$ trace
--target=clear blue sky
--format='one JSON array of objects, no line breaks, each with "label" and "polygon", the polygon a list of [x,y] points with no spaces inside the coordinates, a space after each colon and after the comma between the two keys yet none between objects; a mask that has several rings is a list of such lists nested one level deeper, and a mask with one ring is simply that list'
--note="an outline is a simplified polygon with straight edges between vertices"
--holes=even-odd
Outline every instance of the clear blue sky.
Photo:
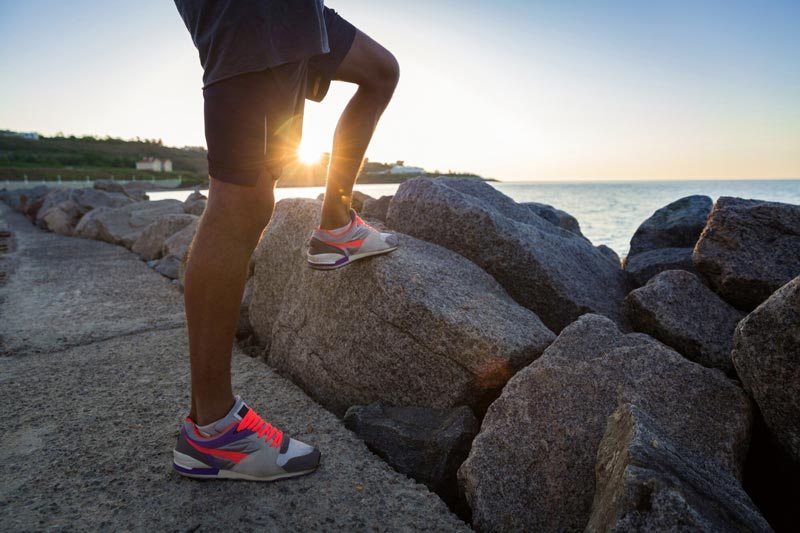
[{"label": "clear blue sky", "polygon": [[[367,155],[376,160],[402,159],[432,169],[470,170],[502,179],[578,179],[800,177],[800,1],[607,1],[331,0],[326,3],[395,53],[401,64],[401,82]],[[201,70],[195,50],[172,2],[165,0],[116,1],[112,0],[0,0],[0,128],[30,131],[159,138],[172,145],[203,145]],[[354,88],[337,83],[323,104],[307,103],[306,149],[327,150],[336,120]]]}]

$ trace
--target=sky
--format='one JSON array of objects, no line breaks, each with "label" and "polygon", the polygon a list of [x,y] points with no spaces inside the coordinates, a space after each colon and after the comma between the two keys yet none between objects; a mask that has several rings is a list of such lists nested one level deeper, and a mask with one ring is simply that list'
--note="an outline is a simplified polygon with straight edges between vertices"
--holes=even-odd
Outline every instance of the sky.
[{"label": "sky", "polygon": [[[598,180],[800,178],[800,0],[545,1],[483,0],[326,0],[326,4],[391,51],[400,62],[401,81],[366,154],[373,161],[401,161],[433,171],[468,171],[503,180]],[[167,0],[0,0],[0,129],[122,137],[161,138],[168,146],[205,145],[202,109],[202,69],[192,41],[172,1]],[[329,151],[337,119],[356,87],[336,81],[323,103],[306,102],[303,149],[310,152]]]}]

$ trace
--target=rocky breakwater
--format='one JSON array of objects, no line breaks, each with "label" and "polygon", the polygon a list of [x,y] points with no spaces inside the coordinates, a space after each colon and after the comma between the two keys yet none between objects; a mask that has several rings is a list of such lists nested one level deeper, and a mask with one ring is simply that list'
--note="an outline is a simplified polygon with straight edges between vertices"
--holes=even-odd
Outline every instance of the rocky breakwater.
[{"label": "rocky breakwater", "polygon": [[536,313],[551,330],[558,332],[581,315],[588,312],[601,313],[627,329],[622,303],[629,287],[627,278],[619,263],[614,264],[605,252],[595,247],[574,229],[566,229],[555,223],[564,217],[541,217],[541,209],[517,203],[487,183],[475,180],[438,178],[418,178],[402,184],[390,202],[386,224],[391,228],[445,247],[467,258],[493,276],[517,302]]},{"label": "rocky breakwater", "polygon": [[704,228],[713,205],[712,198],[700,195],[694,195],[679,199],[657,210],[638,227],[631,240],[629,251],[623,262],[623,268],[631,275],[637,286],[643,285],[652,277],[666,270],[680,269],[694,272],[692,257],[694,247]]},{"label": "rocky breakwater", "polygon": [[252,292],[247,317],[269,364],[288,374],[320,403],[341,416],[351,406],[382,400],[390,404],[437,408],[467,405],[482,412],[513,373],[538,357],[555,336],[534,313],[514,302],[493,278],[465,258],[440,246],[400,234],[400,246],[396,251],[332,271],[316,271],[305,266],[305,254],[312,229],[318,225],[321,202],[312,200],[290,199],[279,202],[254,254]]}]

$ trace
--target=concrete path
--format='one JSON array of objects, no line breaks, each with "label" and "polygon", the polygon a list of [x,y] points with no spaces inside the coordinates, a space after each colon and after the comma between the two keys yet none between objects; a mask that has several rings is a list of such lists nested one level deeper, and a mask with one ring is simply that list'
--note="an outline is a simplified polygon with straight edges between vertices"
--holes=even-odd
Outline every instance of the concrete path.
[{"label": "concrete path", "polygon": [[[0,523],[3,531],[73,530],[194,531],[452,531],[467,529],[431,491],[391,469],[372,453],[339,420],[261,362],[236,351],[233,367],[235,389],[262,415],[289,434],[320,447],[323,453],[322,466],[310,476],[272,483],[189,480],[171,470],[171,452],[180,422],[188,407],[188,360],[182,296],[178,289],[126,249],[110,244],[44,232],[0,201],[0,231],[5,220],[13,236],[0,241],[0,303]],[[2,243],[11,243],[4,253]]]}]

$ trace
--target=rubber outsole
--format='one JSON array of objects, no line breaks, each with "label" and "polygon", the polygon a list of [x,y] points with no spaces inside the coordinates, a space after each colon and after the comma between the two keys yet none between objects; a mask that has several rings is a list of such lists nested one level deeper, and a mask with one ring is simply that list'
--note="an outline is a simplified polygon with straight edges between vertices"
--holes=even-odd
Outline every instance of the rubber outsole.
[{"label": "rubber outsole", "polygon": [[312,256],[308,256],[308,260],[307,262],[309,267],[320,270],[331,270],[340,268],[360,259],[383,254],[396,250],[400,246],[395,246],[388,249],[362,253],[353,255],[348,257],[344,257],[345,261],[338,261],[334,263],[317,263],[310,260]]},{"label": "rubber outsole", "polygon": [[[255,481],[273,481],[306,475],[315,471],[319,465],[310,469],[294,472],[287,472],[264,477],[260,477],[228,470],[214,468],[204,464],[174,450],[173,469],[181,475],[187,477],[201,480],[224,479]],[[185,464],[180,464],[179,460],[183,460]]]}]

